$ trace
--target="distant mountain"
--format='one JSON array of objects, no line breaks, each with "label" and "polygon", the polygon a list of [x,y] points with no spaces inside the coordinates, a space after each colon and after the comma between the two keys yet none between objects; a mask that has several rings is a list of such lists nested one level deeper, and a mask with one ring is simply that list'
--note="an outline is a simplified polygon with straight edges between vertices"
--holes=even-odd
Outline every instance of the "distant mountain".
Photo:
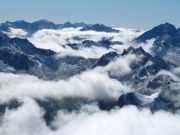
[{"label": "distant mountain", "polygon": [[47,20],[41,20],[30,23],[22,20],[18,21],[12,22],[7,21],[7,22],[1,24],[0,26],[0,30],[3,31],[7,31],[11,28],[22,29],[26,31],[30,34],[34,33],[35,32],[38,30],[45,29],[58,29],[59,27],[58,25],[54,24],[54,23]]},{"label": "distant mountain", "polygon": [[144,33],[135,39],[138,41],[144,42],[150,39],[151,39],[155,38],[160,37],[166,34],[172,36],[176,35],[178,32],[178,31],[174,25],[167,23],[163,24],[162,24],[158,26],[157,26],[150,30]]},{"label": "distant mountain", "polygon": [[0,30],[6,32],[10,30],[10,28],[20,29],[24,30],[30,34],[30,35],[34,33],[39,30],[46,29],[54,29],[71,28],[81,28],[81,31],[86,31],[91,30],[99,32],[119,32],[119,31],[112,28],[111,27],[100,24],[93,24],[77,23],[73,23],[67,22],[63,24],[56,24],[50,21],[44,19],[42,20],[36,21],[31,23],[29,22],[23,21],[23,20],[11,22],[9,21],[0,24]]},{"label": "distant mountain", "polygon": [[88,25],[84,23],[73,23],[67,22],[63,24],[59,24],[60,28],[72,28],[85,27]]},{"label": "distant mountain", "polygon": [[115,29],[114,29],[110,27],[106,26],[102,24],[95,24],[93,25],[88,25],[80,30],[82,31],[86,31],[91,30],[99,32],[115,32],[115,33],[120,31]]}]

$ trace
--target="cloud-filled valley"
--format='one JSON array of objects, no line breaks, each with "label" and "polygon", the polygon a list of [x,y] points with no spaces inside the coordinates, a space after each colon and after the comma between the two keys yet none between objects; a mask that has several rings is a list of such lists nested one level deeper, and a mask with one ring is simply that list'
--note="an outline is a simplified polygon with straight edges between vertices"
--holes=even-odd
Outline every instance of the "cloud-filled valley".
[{"label": "cloud-filled valley", "polygon": [[82,23],[70,24],[55,24],[45,20],[40,20],[42,21],[31,23],[21,21],[4,23],[0,25],[0,110],[0,134],[7,135],[11,135],[15,134],[22,135],[97,135],[101,134],[106,135],[112,134],[115,135],[179,135],[180,131],[180,116],[179,112],[180,108],[180,65],[178,60],[180,51],[179,44],[180,31],[174,26],[168,23],[159,25],[148,31],[124,28],[113,28],[103,25],[96,24],[90,25]]},{"label": "cloud-filled valley", "polygon": [[[36,32],[28,38],[27,32],[21,29],[12,29],[8,32],[5,32],[11,37],[18,37],[23,38],[27,37],[36,47],[44,49],[50,49],[54,51],[59,53],[60,56],[68,55],[81,56],[88,58],[97,58],[108,52],[115,50],[121,51],[121,52],[129,46],[131,40],[141,34],[142,34],[143,31],[138,31],[134,29],[120,28],[119,27],[120,32],[118,33],[97,32],[95,31],[80,31],[80,28],[66,28],[62,29],[55,30],[49,29],[43,29]],[[105,48],[101,46],[97,46],[93,45],[90,47],[83,46],[82,41],[87,40],[97,42],[103,39],[111,39],[112,41],[116,41],[121,42],[126,44],[124,45],[119,45],[119,43],[114,43],[114,45],[109,48]],[[69,45],[68,47],[67,44],[82,44],[81,47],[77,50],[72,49]]]},{"label": "cloud-filled valley", "polygon": [[1,78],[0,81],[1,86],[0,90],[1,92],[0,99],[0,103],[6,102],[15,98],[20,98],[29,97],[42,99],[51,98],[60,99],[68,97],[77,98],[86,98],[92,100],[117,100],[118,97],[122,94],[129,92],[130,88],[130,87],[114,79],[110,79],[106,74],[101,74],[95,71],[88,71],[79,75],[75,76],[67,80],[51,81],[44,81],[32,76],[24,75],[17,75],[4,73],[0,73]]},{"label": "cloud-filled valley", "polygon": [[106,135],[110,134],[117,135],[121,134],[126,135],[145,135],[143,134],[150,135],[156,135],[160,134],[167,135],[173,134],[174,135],[178,135],[180,131],[180,127],[179,122],[180,118],[179,115],[174,115],[167,112],[162,111],[152,114],[148,109],[138,110],[136,107],[130,106],[125,107],[121,109],[116,108],[108,112],[99,110],[95,105],[84,106],[81,110],[77,111],[69,112],[63,110],[59,111],[55,121],[51,125],[56,129],[54,130],[50,129],[45,123],[42,117],[43,113],[44,113],[42,109],[38,106],[36,102],[31,99],[26,98],[23,105],[16,110],[7,110],[5,114],[3,119],[3,123],[0,128],[0,133],[10,135],[16,133],[16,134],[31,135],[65,135],[63,134],[70,135],[82,135],[80,134],[95,135],[102,134]]}]

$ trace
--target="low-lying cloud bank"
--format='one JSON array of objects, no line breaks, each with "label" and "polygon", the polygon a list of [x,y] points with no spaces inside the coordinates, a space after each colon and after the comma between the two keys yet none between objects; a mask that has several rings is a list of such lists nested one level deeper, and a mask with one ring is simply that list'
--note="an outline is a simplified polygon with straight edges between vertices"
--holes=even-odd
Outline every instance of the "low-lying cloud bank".
[{"label": "low-lying cloud bank", "polygon": [[46,29],[37,31],[36,33],[32,35],[29,39],[36,47],[46,49],[50,49],[56,52],[60,53],[60,55],[70,55],[81,56],[87,58],[97,58],[108,52],[112,51],[115,49],[122,50],[128,47],[127,45],[120,45],[122,46],[117,45],[109,49],[105,48],[101,46],[84,47],[80,47],[77,51],[67,46],[64,48],[63,46],[69,43],[74,43],[81,44],[83,40],[91,40],[96,42],[102,40],[102,38],[108,39],[112,39],[112,41],[120,41],[124,43],[130,41],[134,38],[141,34],[143,32],[136,32],[135,30],[129,29],[125,29],[121,28],[119,33],[108,33],[104,32],[86,31],[79,31],[80,28],[67,28],[65,29],[56,30],[52,30]]},{"label": "low-lying cloud bank", "polygon": [[171,114],[167,112],[158,112],[153,114],[147,109],[142,110],[138,110],[136,107],[130,106],[125,107],[121,109],[117,108],[108,112],[99,110],[96,105],[83,106],[81,110],[75,112],[69,112],[62,110],[58,111],[58,115],[52,125],[56,129],[54,130],[50,129],[45,123],[42,117],[44,112],[33,99],[25,98],[22,106],[17,109],[13,110],[7,110],[3,117],[2,122],[0,128],[0,134],[7,135],[12,135],[16,134],[21,135],[101,135],[99,134],[108,135],[157,135],[161,134],[162,135],[179,135],[180,131],[180,126],[179,122],[180,120],[180,116]]},{"label": "low-lying cloud bank", "polygon": [[28,34],[27,32],[22,29],[9,28],[11,29],[7,32],[4,33],[6,34],[10,37],[13,38],[17,37],[22,38],[26,38]]},{"label": "low-lying cloud bank", "polygon": [[[0,120],[0,134],[7,135],[12,135],[16,134],[21,135],[92,135],[98,135],[100,134],[107,135],[111,134],[116,135],[160,135],[158,134],[167,135],[179,135],[180,131],[180,115],[163,111],[159,111],[153,114],[149,109],[142,109],[140,110],[133,106],[128,106],[121,108],[115,108],[110,111],[101,111],[95,103],[86,105],[82,104],[81,108],[70,112],[66,110],[59,110],[55,119],[51,122],[50,126],[47,126],[43,116],[45,112],[33,98],[45,99],[48,97],[60,99],[66,97],[83,97],[92,100],[102,99],[107,101],[108,100],[117,99],[122,93],[126,93],[132,90],[128,86],[108,77],[105,71],[112,68],[111,63],[105,67],[104,71],[100,72],[98,68],[92,71],[88,71],[73,77],[68,80],[50,81],[44,81],[32,76],[26,75],[19,75],[3,73],[0,73],[0,102],[1,104],[14,98],[17,98],[24,103],[17,109],[6,110],[5,114],[1,115]],[[158,74],[166,74],[173,76],[168,72],[162,71]],[[130,60],[134,59],[133,55],[126,58]],[[120,59],[116,61],[122,61]]]},{"label": "low-lying cloud bank", "polygon": [[2,103],[10,100],[14,98],[20,98],[27,97],[43,99],[50,98],[63,99],[61,98],[70,97],[76,98],[80,97],[85,98],[92,100],[97,100],[95,99],[104,100],[117,100],[120,95],[124,93],[130,92],[130,88],[124,84],[114,79],[109,78],[107,74],[105,73],[101,73],[94,71],[88,71],[73,77],[67,80],[51,81],[47,81],[41,80],[35,77],[26,75],[19,75],[3,73],[0,73],[0,103]]},{"label": "low-lying cloud bank", "polygon": [[133,63],[131,62],[138,61],[140,58],[137,56],[132,54],[128,54],[130,55],[123,56],[116,58],[113,60],[107,65],[103,67],[98,67],[94,70],[99,72],[102,73],[107,73],[107,72],[112,76],[122,76],[127,74],[131,72],[132,70],[130,66]]},{"label": "low-lying cloud bank", "polygon": [[[120,32],[118,33],[108,33],[104,32],[88,31],[79,31],[79,28],[67,28],[65,29],[55,30],[45,29],[37,31],[37,32],[30,37],[28,38],[36,47],[46,49],[50,49],[54,51],[59,53],[59,56],[69,55],[76,56],[81,56],[87,58],[98,58],[102,56],[104,54],[113,51],[117,51],[118,53],[122,53],[124,49],[126,49],[131,46],[136,48],[141,46],[142,47],[143,47],[145,51],[150,52],[153,44],[154,40],[147,41],[147,43],[136,44],[136,43],[132,41],[133,39],[137,37],[143,33],[143,31],[138,31],[134,29],[120,28],[119,27]],[[118,44],[114,44],[109,48],[105,48],[101,46],[96,46],[86,47],[82,46],[78,48],[80,49],[75,50],[68,46],[64,47],[67,44],[75,44],[73,43],[81,44],[83,40],[91,40],[97,42],[103,39],[109,39],[113,42],[114,41],[118,41],[124,43],[120,45]]]},{"label": "low-lying cloud bank", "polygon": [[111,61],[107,66],[101,67],[97,67],[88,71],[83,72],[70,78],[66,80],[47,81],[36,78],[38,77],[22,74],[0,73],[0,103],[6,102],[14,98],[20,98],[27,97],[43,99],[49,98],[53,98],[60,99],[69,97],[76,98],[85,98],[91,100],[117,100],[121,95],[129,92],[133,90],[130,85],[127,85],[115,79],[110,78],[108,74],[116,76],[124,75],[131,72],[130,64],[134,61],[138,60],[137,56],[130,54],[122,57],[118,57]]},{"label": "low-lying cloud bank", "polygon": [[[108,52],[116,50],[120,53],[124,50],[128,48],[130,44],[129,42],[136,37],[140,35],[144,31],[138,31],[134,29],[120,28],[119,27],[120,32],[116,33],[97,32],[95,31],[80,31],[80,28],[69,28],[53,30],[51,29],[44,29],[40,30],[33,34],[33,35],[29,36],[27,32],[21,29],[17,29],[11,28],[9,32],[5,32],[9,35],[7,36],[13,37],[28,38],[29,41],[33,43],[36,47],[44,49],[50,49],[54,51],[59,53],[59,56],[69,55],[76,56],[81,56],[87,58],[98,58],[104,54]],[[83,40],[91,40],[97,42],[103,39],[111,39],[111,41],[119,41],[125,44],[123,45],[115,44],[110,47],[112,48],[105,48],[101,46],[81,47],[77,50],[75,50],[68,46],[64,47],[67,44],[72,44],[74,43],[81,44]]]},{"label": "low-lying cloud bank", "polygon": [[[152,47],[153,41],[155,40],[151,40],[146,43],[137,44],[131,41],[135,38],[142,34],[145,31],[137,31],[136,29],[120,28],[117,29],[121,31],[117,33],[95,32],[97,31],[80,31],[80,28],[67,28],[54,30],[52,29],[43,29],[38,31],[32,35],[27,35],[29,34],[25,31],[21,29],[17,29],[11,28],[6,34],[11,37],[15,37],[26,38],[31,42],[38,48],[46,49],[50,49],[58,53],[59,56],[64,56],[68,55],[75,56],[81,56],[87,58],[98,58],[102,56],[104,54],[113,51],[117,51],[118,53],[122,53],[124,49],[126,49],[131,46],[135,47],[136,48],[142,46],[145,51],[150,52]],[[76,43],[81,45],[82,41],[85,40],[91,40],[97,42],[103,39],[109,39],[113,42],[114,41],[118,41],[124,43],[120,45],[118,44],[114,44],[109,48],[105,48],[101,46],[94,46],[88,47],[80,46],[79,49],[75,50],[65,44],[72,44]]]}]

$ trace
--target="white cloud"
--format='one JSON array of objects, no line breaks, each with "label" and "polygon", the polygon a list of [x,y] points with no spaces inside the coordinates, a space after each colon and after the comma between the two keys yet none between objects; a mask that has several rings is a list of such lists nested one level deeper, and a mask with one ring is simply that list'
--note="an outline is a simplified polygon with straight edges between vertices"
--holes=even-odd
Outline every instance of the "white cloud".
[{"label": "white cloud", "polygon": [[134,61],[138,59],[137,56],[133,55],[125,55],[127,56],[123,56],[119,58],[118,58],[114,61],[108,64],[105,68],[106,69],[108,70],[106,71],[110,71],[110,74],[115,75],[124,75],[131,72],[130,64]]},{"label": "white cloud", "polygon": [[[25,31],[21,29],[10,28],[10,31],[5,33],[11,37],[13,37],[28,38],[30,42],[31,42],[38,48],[46,49],[50,49],[56,52],[58,52],[59,56],[69,55],[76,56],[81,56],[87,58],[98,58],[104,54],[115,50],[119,52],[120,53],[125,49],[126,49],[130,46],[136,47],[136,45],[131,43],[132,39],[133,39],[143,33],[143,31],[138,31],[134,29],[122,28],[116,28],[121,31],[118,33],[108,33],[104,32],[88,31],[80,31],[80,28],[69,28],[53,30],[51,29],[46,29],[40,30],[33,34],[32,36],[28,37],[28,33]],[[107,49],[100,46],[98,47],[92,46],[94,47],[80,47],[79,50],[75,50],[67,46],[64,48],[63,46],[67,44],[68,43],[76,43],[81,44],[82,40],[91,40],[95,41],[99,41],[103,38],[112,39],[112,41],[119,41],[124,43],[124,45],[112,45],[110,49]],[[143,47],[144,48],[148,50],[149,46],[147,44],[146,46],[142,45]],[[81,40],[75,40],[76,36],[77,37]]]},{"label": "white cloud", "polygon": [[125,42],[132,41],[132,39],[136,38],[137,37],[143,33],[145,31],[141,30],[126,28],[118,28],[116,29],[120,30],[120,34],[118,36],[114,36],[114,41],[121,41],[125,43]]},{"label": "white cloud", "polygon": [[26,97],[39,98],[43,99],[47,97],[57,98],[60,99],[66,97],[82,97],[93,100],[99,99],[106,100],[116,100],[120,95],[124,93],[129,92],[130,88],[127,86],[114,79],[110,79],[107,74],[103,73],[99,73],[95,71],[88,71],[73,77],[67,80],[51,81],[46,81],[40,80],[35,77],[26,75],[19,75],[3,73],[0,73],[0,101],[1,103],[9,100],[15,98],[21,98]]},{"label": "white cloud", "polygon": [[[180,116],[171,114],[166,112],[158,112],[154,114],[153,114],[148,110],[146,109],[141,111],[139,110],[135,107],[128,106],[121,109],[116,109],[109,112],[102,111],[98,111],[94,113],[90,114],[87,113],[82,111],[77,113],[76,112],[68,114],[69,113],[64,113],[64,116],[62,112],[61,112],[59,116],[61,118],[58,123],[56,123],[59,130],[57,130],[58,135],[59,134],[74,135],[84,135],[82,134],[91,135],[98,135],[100,134],[107,135],[111,134],[116,135],[160,135],[158,134],[167,135],[178,135],[180,131],[180,126],[179,124]],[[61,120],[64,123],[62,127],[60,127],[57,125],[61,125]],[[61,119],[65,118],[65,120],[64,121]]]},{"label": "white cloud", "polygon": [[[108,38],[106,39],[112,38],[112,41],[120,41],[124,43],[126,43],[130,41],[134,38],[141,34],[143,32],[138,32],[134,30],[130,29],[121,28],[119,33],[108,33],[104,32],[86,31],[79,31],[80,28],[68,28],[64,29],[56,30],[45,29],[37,31],[36,33],[32,35],[29,39],[36,47],[46,49],[50,49],[60,54],[60,56],[65,55],[69,55],[82,56],[88,58],[97,58],[104,54],[105,53],[109,52],[115,49],[118,51],[122,51],[121,52],[129,46],[123,45],[115,45],[111,47],[114,49],[106,49],[102,47],[87,47],[89,48],[82,47],[78,50],[74,50],[69,47],[64,48],[63,46],[67,44],[68,43],[76,43],[80,44],[82,41],[82,39],[97,41],[101,40],[103,38]],[[80,41],[73,39],[76,37],[77,37],[81,39]]]},{"label": "white cloud", "polygon": [[133,62],[138,60],[139,59],[138,56],[131,54],[129,55],[118,57],[113,60],[107,65],[103,67],[96,67],[96,69],[95,70],[102,73],[103,72],[109,72],[111,75],[116,76],[120,76],[120,75],[122,76],[131,72],[131,69],[130,64]]},{"label": "white cloud", "polygon": [[146,43],[141,42],[143,43],[139,43],[135,46],[142,47],[146,52],[151,54],[152,52],[153,44],[155,40],[156,39],[150,39],[152,40],[147,40]]},{"label": "white cloud", "polygon": [[22,38],[26,38],[28,34],[25,30],[22,29],[10,28],[8,32],[5,32],[5,34],[6,34],[10,37],[12,38],[17,37]]},{"label": "white cloud", "polygon": [[86,47],[82,47],[77,50],[73,50],[73,49],[69,47],[65,49],[64,47],[59,53],[58,51],[58,55],[59,57],[68,56],[81,56],[85,58],[98,58],[105,54],[106,53],[110,52],[111,51],[115,51],[112,49],[108,49],[101,47],[93,46],[88,48]]},{"label": "white cloud", "polygon": [[78,111],[69,112],[62,110],[59,111],[57,116],[53,124],[56,128],[56,130],[52,130],[46,126],[44,121],[42,118],[43,112],[35,102],[31,99],[24,99],[24,103],[21,107],[16,110],[7,111],[3,117],[2,124],[0,127],[0,134],[7,135],[12,135],[16,134],[21,135],[101,135],[99,134],[106,135],[156,135],[179,135],[180,129],[180,125],[179,123],[180,119],[180,115],[174,115],[170,113],[162,111],[153,114],[147,109],[142,110],[138,110],[136,107],[130,106],[125,107],[121,109],[117,108],[109,112],[100,110],[94,105],[82,107],[82,109]]},{"label": "white cloud", "polygon": [[7,110],[3,117],[3,119],[0,128],[0,134],[3,135],[11,135],[15,134],[20,135],[51,135],[50,129],[47,127],[43,119],[42,118],[43,112],[36,103],[36,102],[28,98],[25,98],[23,101],[24,103],[22,107],[20,107],[16,110]]}]

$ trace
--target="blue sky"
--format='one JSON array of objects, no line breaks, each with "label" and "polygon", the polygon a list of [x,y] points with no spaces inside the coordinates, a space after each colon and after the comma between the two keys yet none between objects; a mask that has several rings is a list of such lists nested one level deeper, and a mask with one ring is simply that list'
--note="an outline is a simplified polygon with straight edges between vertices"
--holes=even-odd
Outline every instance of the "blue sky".
[{"label": "blue sky", "polygon": [[67,21],[76,22],[97,23],[101,23],[115,27],[126,27],[146,29],[150,28],[161,23],[168,22],[172,23],[178,27],[180,27],[180,0],[1,0],[0,9],[0,22],[3,22],[7,20],[13,21],[16,20],[20,20],[33,21],[41,19],[47,19],[53,21],[57,23],[62,23]]}]

